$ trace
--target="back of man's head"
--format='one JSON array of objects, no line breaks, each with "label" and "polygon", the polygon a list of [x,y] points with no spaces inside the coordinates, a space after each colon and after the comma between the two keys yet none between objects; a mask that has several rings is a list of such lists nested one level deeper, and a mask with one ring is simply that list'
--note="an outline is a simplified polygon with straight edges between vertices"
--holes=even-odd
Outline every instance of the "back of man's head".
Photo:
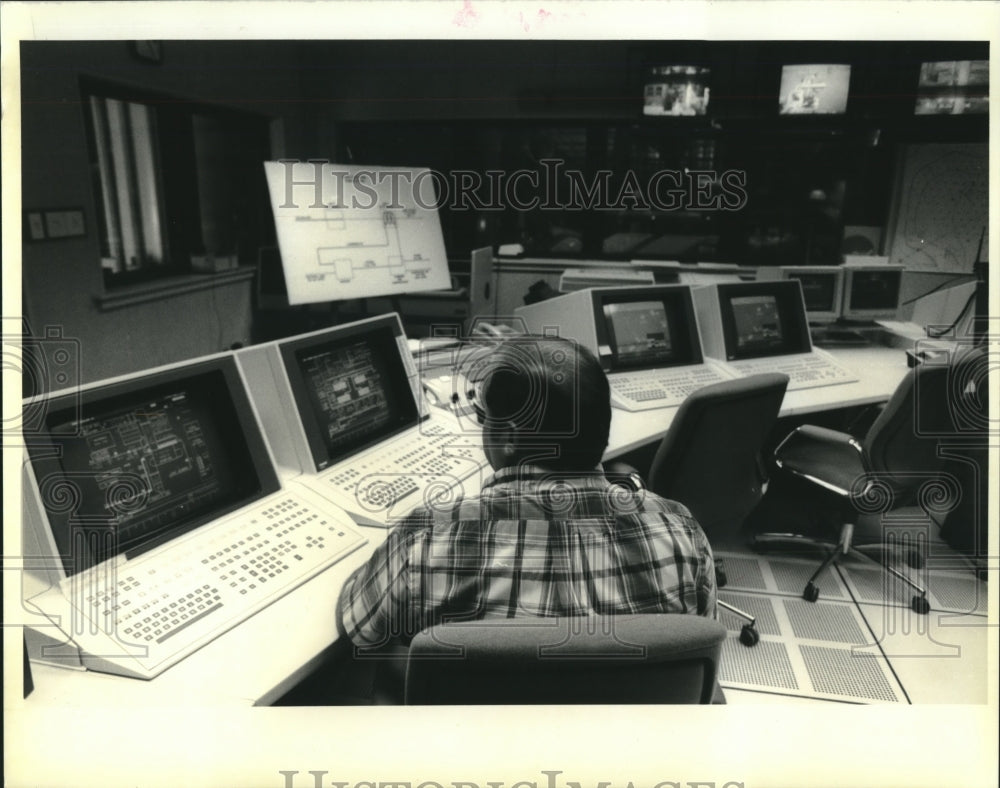
[{"label": "back of man's head", "polygon": [[487,419],[484,429],[484,441],[489,441],[496,431],[512,430],[516,437],[516,454],[507,458],[509,464],[526,461],[561,470],[591,470],[599,463],[607,445],[611,418],[610,393],[607,377],[592,353],[574,341],[558,338],[521,337],[504,342],[491,354],[481,388]]}]

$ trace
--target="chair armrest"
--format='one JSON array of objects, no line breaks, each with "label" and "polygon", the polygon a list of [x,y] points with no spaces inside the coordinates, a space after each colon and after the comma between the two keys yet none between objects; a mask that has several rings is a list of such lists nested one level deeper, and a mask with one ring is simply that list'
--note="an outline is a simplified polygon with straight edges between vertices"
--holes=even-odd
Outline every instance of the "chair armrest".
[{"label": "chair armrest", "polygon": [[845,497],[850,496],[859,477],[865,476],[868,470],[862,447],[858,441],[848,434],[813,425],[804,425],[797,428],[784,439],[775,450],[774,459],[779,468],[810,481]]},{"label": "chair armrest", "polygon": [[626,488],[637,492],[645,489],[645,483],[637,469],[627,463],[617,460],[603,464],[605,477],[612,483],[620,485]]}]

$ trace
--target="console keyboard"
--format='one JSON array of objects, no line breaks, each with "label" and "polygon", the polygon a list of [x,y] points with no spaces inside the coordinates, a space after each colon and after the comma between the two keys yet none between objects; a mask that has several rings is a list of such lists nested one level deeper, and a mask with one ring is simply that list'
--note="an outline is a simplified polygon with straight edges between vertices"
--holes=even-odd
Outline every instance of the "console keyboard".
[{"label": "console keyboard", "polygon": [[[85,654],[101,657],[95,670],[150,678],[363,545],[367,540],[346,524],[344,515],[332,516],[294,494],[278,499],[261,508],[233,516],[231,520],[181,538],[166,551],[150,553],[117,566],[103,566],[63,581],[63,595],[72,601],[74,637]],[[100,636],[100,644],[90,642]]]},{"label": "console keyboard", "polygon": [[823,356],[813,353],[733,362],[729,365],[742,376],[775,372],[787,374],[790,378],[787,390],[791,391],[830,385],[855,382],[856,378],[846,370]]},{"label": "console keyboard", "polygon": [[477,435],[457,435],[445,425],[429,423],[403,438],[381,444],[373,451],[355,458],[323,476],[324,484],[335,496],[335,502],[349,511],[359,513],[377,523],[387,525],[422,504],[431,506],[437,497],[453,497],[457,483],[481,471],[488,464]]},{"label": "console keyboard", "polygon": [[612,373],[609,377],[612,395],[612,404],[621,409],[634,411],[679,406],[688,395],[704,386],[730,379],[727,375],[716,367],[707,365],[699,365],[680,368],[648,370],[631,373]]}]

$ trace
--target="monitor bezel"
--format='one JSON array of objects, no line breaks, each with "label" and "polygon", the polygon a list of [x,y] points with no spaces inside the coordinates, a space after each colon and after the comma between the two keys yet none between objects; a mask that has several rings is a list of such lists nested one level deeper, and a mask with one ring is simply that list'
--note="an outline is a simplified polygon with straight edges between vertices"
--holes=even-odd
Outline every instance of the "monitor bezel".
[{"label": "monitor bezel", "polygon": [[[758,281],[715,285],[726,360],[733,361],[783,356],[811,352],[812,344],[800,281],[794,279],[780,279],[771,281]],[[738,350],[735,320],[732,308],[732,299],[736,297],[756,296],[770,294],[775,295],[779,316],[785,328],[783,345],[780,349],[762,350]]]},{"label": "monitor bezel", "polygon": [[[42,516],[45,520],[67,578],[122,557],[130,560],[243,508],[280,490],[281,485],[254,409],[233,356],[225,355],[96,383],[79,390],[38,396],[30,401],[32,407],[45,407],[44,429],[32,437],[26,448]],[[65,477],[60,439],[74,436],[55,431],[52,423],[56,414],[71,412],[80,420],[98,404],[209,376],[220,374],[235,419],[245,441],[246,454],[256,478],[248,481],[242,495],[209,512],[200,512],[141,542],[97,559],[89,539],[74,539],[75,529],[95,530],[71,523],[73,512],[54,510],[45,506],[40,488],[42,482],[53,474]]]},{"label": "monitor bezel", "polygon": [[[651,285],[647,286],[611,288],[592,290],[592,305],[599,360],[607,372],[637,371],[651,369],[662,369],[701,364],[704,360],[698,324],[690,287],[686,285]],[[617,350],[610,342],[611,332],[604,314],[604,308],[606,304],[647,302],[662,302],[666,314],[673,347],[681,348],[685,352],[677,354],[677,360],[668,363],[658,362],[631,364],[623,363],[619,360]]]},{"label": "monitor bezel", "polygon": [[[837,59],[806,59],[802,60],[791,60],[780,63],[777,74],[776,102],[777,106],[777,116],[781,118],[841,118],[847,116],[851,109],[852,102],[851,81],[855,73],[855,64],[851,62],[838,61]],[[809,67],[812,66],[821,67],[838,66],[847,68],[847,90],[843,109],[835,112],[812,112],[790,113],[782,112],[782,85],[786,69],[793,67]]]},{"label": "monitor bezel", "polygon": [[[844,275],[841,317],[844,321],[868,321],[880,319],[895,319],[899,311],[902,289],[902,281],[905,268],[901,265],[885,264],[853,264],[843,266]],[[867,309],[853,308],[851,304],[851,293],[855,276],[858,272],[863,273],[877,272],[882,273],[892,273],[897,276],[896,303],[892,309],[886,308]]]},{"label": "monitor bezel", "polygon": [[[394,315],[338,326],[276,342],[278,353],[290,390],[292,402],[315,472],[324,471],[347,458],[393,437],[419,424],[422,419],[429,418],[428,414],[421,414],[410,383],[410,374],[400,354],[398,342],[405,337],[397,317]],[[336,456],[332,456],[322,436],[323,427],[310,402],[307,384],[297,357],[303,351],[333,349],[350,343],[365,335],[387,333],[391,334],[393,349],[390,363],[395,385],[406,388],[400,404],[403,411],[392,426],[374,437],[351,444]]]},{"label": "monitor bezel", "polygon": [[803,290],[803,301],[806,305],[806,317],[810,324],[832,323],[837,321],[841,316],[844,288],[844,270],[838,266],[780,266],[782,279],[800,279],[796,274],[803,274],[810,275],[815,274],[832,276],[835,280],[832,310],[810,311],[806,302],[804,287]]}]

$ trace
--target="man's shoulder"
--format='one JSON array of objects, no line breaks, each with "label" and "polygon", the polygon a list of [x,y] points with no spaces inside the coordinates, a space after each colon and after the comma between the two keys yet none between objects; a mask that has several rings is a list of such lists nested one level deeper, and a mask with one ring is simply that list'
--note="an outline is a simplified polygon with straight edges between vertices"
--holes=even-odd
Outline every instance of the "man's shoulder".
[{"label": "man's shoulder", "polygon": [[690,510],[683,504],[675,500],[666,498],[648,490],[644,490],[637,494],[640,496],[642,508],[646,511],[656,511],[674,514],[689,518],[693,518]]}]

